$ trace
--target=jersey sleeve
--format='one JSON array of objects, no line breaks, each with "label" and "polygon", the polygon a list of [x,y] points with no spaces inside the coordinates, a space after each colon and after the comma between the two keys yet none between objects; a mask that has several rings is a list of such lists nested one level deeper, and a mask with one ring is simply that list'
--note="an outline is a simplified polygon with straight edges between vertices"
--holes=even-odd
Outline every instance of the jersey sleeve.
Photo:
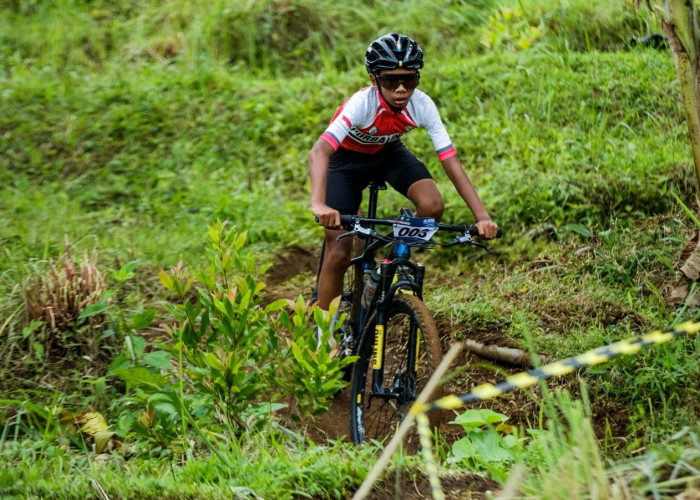
[{"label": "jersey sleeve", "polygon": [[423,94],[425,100],[423,108],[423,114],[422,121],[424,126],[430,137],[440,161],[443,161],[457,154],[440,116],[436,105],[428,95]]},{"label": "jersey sleeve", "polygon": [[351,128],[361,123],[366,113],[366,106],[363,105],[364,101],[360,91],[355,94],[346,100],[339,108],[326,129],[319,137],[327,142],[336,150],[347,136]]}]

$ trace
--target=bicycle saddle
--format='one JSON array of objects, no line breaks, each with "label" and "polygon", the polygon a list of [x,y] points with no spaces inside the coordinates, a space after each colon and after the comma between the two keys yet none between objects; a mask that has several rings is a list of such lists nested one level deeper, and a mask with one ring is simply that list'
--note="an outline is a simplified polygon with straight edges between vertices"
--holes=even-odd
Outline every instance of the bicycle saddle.
[{"label": "bicycle saddle", "polygon": [[368,186],[369,188],[373,188],[373,187],[379,190],[386,190],[387,188],[386,182],[382,180],[372,180]]}]

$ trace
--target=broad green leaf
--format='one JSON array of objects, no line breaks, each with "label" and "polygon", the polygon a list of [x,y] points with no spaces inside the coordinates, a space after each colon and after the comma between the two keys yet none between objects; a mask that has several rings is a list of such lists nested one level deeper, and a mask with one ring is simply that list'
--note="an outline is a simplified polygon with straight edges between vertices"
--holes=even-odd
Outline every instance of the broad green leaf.
[{"label": "broad green leaf", "polygon": [[159,278],[161,282],[166,289],[171,291],[175,291],[174,283],[172,277],[163,270],[162,269],[159,273]]},{"label": "broad green leaf", "polygon": [[337,296],[331,301],[329,305],[328,316],[332,318],[337,312],[339,307],[340,301],[341,296]]},{"label": "broad green leaf", "polygon": [[220,241],[221,237],[221,229],[214,226],[209,226],[207,229],[210,240],[214,243],[218,243]]},{"label": "broad green leaf", "polygon": [[163,388],[168,382],[167,378],[158,374],[152,373],[144,367],[135,367],[116,370],[114,374],[129,384],[135,386],[147,386],[159,390]]},{"label": "broad green leaf", "polygon": [[143,357],[141,361],[145,364],[154,368],[162,370],[167,370],[171,368],[171,362],[172,356],[168,352],[162,351],[154,351],[147,354]]},{"label": "broad green leaf", "polygon": [[152,322],[156,314],[156,309],[149,309],[135,315],[132,320],[132,327],[135,329],[142,329],[148,327]]},{"label": "broad green leaf", "polygon": [[107,375],[113,375],[118,370],[127,368],[131,366],[130,360],[126,353],[122,353],[115,357],[110,364],[109,369],[108,367]]},{"label": "broad green leaf", "polygon": [[143,354],[147,345],[147,343],[145,339],[137,335],[130,335],[125,337],[125,343],[127,344],[127,348],[131,351],[135,359],[139,359]]},{"label": "broad green leaf", "polygon": [[314,371],[311,365],[305,360],[300,348],[298,344],[294,343],[291,343],[291,347],[294,357],[299,364],[306,369],[308,373],[313,373]]},{"label": "broad green leaf", "polygon": [[327,311],[324,311],[318,307],[315,307],[313,311],[314,319],[316,325],[327,328],[330,323],[330,317]]},{"label": "broad green leaf", "polygon": [[167,414],[170,418],[175,418],[179,417],[177,409],[173,403],[168,400],[163,399],[159,400],[151,401],[151,405],[156,411]]},{"label": "broad green leaf", "polygon": [[112,269],[108,270],[111,276],[116,280],[120,282],[124,282],[134,277],[135,273],[133,271],[134,268],[141,264],[139,261],[130,261],[119,269],[119,271]]},{"label": "broad green leaf", "polygon": [[112,308],[114,306],[108,303],[98,302],[99,303],[91,304],[87,305],[83,311],[79,316],[78,319],[79,322],[85,319],[102,313]]},{"label": "broad green leaf", "polygon": [[222,301],[220,300],[215,296],[214,297],[213,295],[212,300],[214,307],[220,312],[224,314],[226,310]]},{"label": "broad green leaf", "polygon": [[287,299],[279,299],[267,305],[264,309],[264,313],[269,313],[277,311],[282,309],[288,306],[289,304],[289,300]]},{"label": "broad green leaf", "polygon": [[209,352],[204,353],[204,357],[208,365],[212,368],[222,373],[225,369],[224,365],[220,359],[213,353]]},{"label": "broad green leaf", "polygon": [[27,326],[22,329],[22,338],[25,339],[38,328],[44,324],[44,322],[39,320],[34,320]]},{"label": "broad green leaf", "polygon": [[240,312],[248,308],[250,303],[251,297],[251,291],[247,290],[243,295],[240,302],[239,308]]},{"label": "broad green leaf", "polygon": [[484,425],[503,422],[509,418],[505,415],[488,409],[471,409],[473,410],[468,410],[455,418],[451,423],[463,425],[466,429],[483,426]]},{"label": "broad green leaf", "polygon": [[242,232],[235,237],[234,244],[234,249],[239,250],[245,245],[247,237],[247,232]]},{"label": "broad green leaf", "polygon": [[473,443],[479,459],[481,461],[492,462],[507,462],[513,460],[513,452],[508,449],[501,446],[502,438],[496,431],[491,431],[473,437]]},{"label": "broad green leaf", "polygon": [[567,224],[565,227],[566,229],[576,233],[586,238],[590,238],[591,237],[591,233],[587,228],[580,224],[574,223],[570,223],[572,224]]},{"label": "broad green leaf", "polygon": [[37,359],[41,360],[42,359],[44,355],[45,349],[43,344],[39,342],[33,342],[32,345]]},{"label": "broad green leaf", "polygon": [[458,460],[469,458],[475,455],[475,448],[471,440],[466,437],[464,437],[453,443],[451,453],[454,458]]}]

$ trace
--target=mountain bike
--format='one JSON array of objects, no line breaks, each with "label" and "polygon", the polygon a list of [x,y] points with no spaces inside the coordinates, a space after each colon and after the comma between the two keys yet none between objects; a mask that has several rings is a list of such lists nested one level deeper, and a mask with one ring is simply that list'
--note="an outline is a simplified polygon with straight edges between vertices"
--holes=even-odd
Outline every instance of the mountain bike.
[{"label": "mountain bike", "polygon": [[[474,239],[478,232],[476,226],[441,224],[434,219],[414,217],[410,211],[402,209],[398,217],[392,219],[376,218],[378,191],[387,188],[383,183],[374,182],[369,185],[369,204],[367,217],[356,215],[341,215],[341,225],[349,231],[338,237],[358,237],[365,242],[351,261],[344,279],[344,287],[339,310],[347,315],[341,327],[340,350],[342,355],[358,355],[358,359],[352,366],[350,409],[351,436],[354,443],[360,444],[369,439],[382,440],[391,434],[400,423],[438,365],[443,355],[437,328],[431,313],[423,302],[423,284],[426,268],[411,259],[412,248],[433,248],[436,244],[432,238],[438,231],[460,233],[451,240],[439,243],[439,246],[472,245],[487,249],[486,245]],[[393,230],[383,235],[376,230],[376,226],[390,226]],[[376,258],[386,248],[385,256],[377,267]],[[324,251],[322,246],[319,268],[320,273]]]}]

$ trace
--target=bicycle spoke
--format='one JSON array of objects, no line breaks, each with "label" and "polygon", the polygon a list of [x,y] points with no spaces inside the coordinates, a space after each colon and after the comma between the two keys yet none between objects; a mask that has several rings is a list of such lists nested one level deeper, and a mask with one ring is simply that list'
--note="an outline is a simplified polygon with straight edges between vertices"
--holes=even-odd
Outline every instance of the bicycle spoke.
[{"label": "bicycle spoke", "polygon": [[[405,416],[418,393],[425,385],[432,374],[440,358],[439,341],[434,323],[423,303],[415,296],[401,296],[395,298],[389,311],[385,334],[383,362],[383,385],[373,392],[372,383],[373,368],[370,361],[373,335],[363,336],[360,355],[363,356],[356,364],[353,380],[353,439],[358,443],[366,439],[383,439],[392,434],[397,426]],[[415,357],[416,347],[411,347],[417,342],[418,357]],[[374,332],[374,320],[369,326]]]}]

